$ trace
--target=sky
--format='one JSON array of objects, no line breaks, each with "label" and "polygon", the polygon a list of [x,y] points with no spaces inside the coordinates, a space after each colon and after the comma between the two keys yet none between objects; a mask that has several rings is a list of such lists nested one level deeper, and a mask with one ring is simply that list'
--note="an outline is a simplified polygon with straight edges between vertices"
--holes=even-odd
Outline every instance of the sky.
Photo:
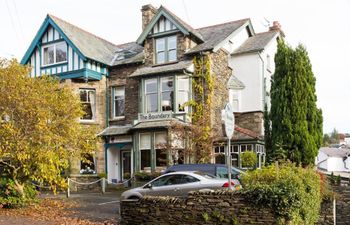
[{"label": "sky", "polygon": [[349,72],[350,58],[350,0],[239,0],[141,0],[53,0],[0,0],[0,57],[21,59],[48,13],[52,14],[116,44],[135,41],[141,33],[141,6],[147,4],[151,4],[157,7],[163,5],[169,9],[185,21],[195,28],[246,18],[251,18],[255,32],[267,31],[268,22],[279,21],[286,36],[286,40],[290,45],[295,47],[301,42],[308,50],[316,80],[316,90],[318,98],[318,107],[322,108],[324,121],[324,133],[331,132],[335,127],[339,132],[350,133],[350,76]]}]

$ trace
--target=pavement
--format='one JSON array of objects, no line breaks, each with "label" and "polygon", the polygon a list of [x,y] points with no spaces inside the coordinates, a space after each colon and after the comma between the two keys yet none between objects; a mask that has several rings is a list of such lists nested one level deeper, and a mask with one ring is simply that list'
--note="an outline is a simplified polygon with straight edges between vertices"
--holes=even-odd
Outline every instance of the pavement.
[{"label": "pavement", "polygon": [[[115,191],[103,193],[93,193],[89,192],[81,193],[74,193],[73,191],[68,199],[65,194],[54,195],[51,193],[45,193],[40,195],[40,198],[46,198],[61,199],[67,202],[73,202],[75,203],[73,208],[67,209],[68,211],[66,215],[70,217],[70,218],[83,219],[99,224],[118,224],[119,218],[120,202],[119,202],[122,191]],[[56,224],[48,221],[37,221],[33,218],[24,216],[0,215],[0,225],[52,225]]]},{"label": "pavement", "polygon": [[119,203],[121,192],[113,191],[114,192],[96,193],[87,192],[83,193],[72,193],[68,199],[65,194],[59,195],[55,195],[49,194],[40,196],[46,198],[64,198],[68,201],[74,201],[78,206],[71,209],[75,212],[70,216],[73,217],[87,219],[94,222],[103,222],[107,220],[114,220],[118,221],[119,218],[120,202]]}]

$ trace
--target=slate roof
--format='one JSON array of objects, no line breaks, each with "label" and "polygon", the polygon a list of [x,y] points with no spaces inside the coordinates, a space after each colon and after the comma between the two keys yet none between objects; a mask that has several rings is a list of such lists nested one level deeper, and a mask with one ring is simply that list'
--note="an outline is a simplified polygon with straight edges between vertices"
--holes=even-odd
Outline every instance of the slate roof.
[{"label": "slate roof", "polygon": [[133,125],[127,125],[123,126],[112,126],[105,128],[102,132],[97,135],[99,136],[106,136],[117,135],[126,134],[131,130],[132,126]]},{"label": "slate roof", "polygon": [[[138,63],[143,62],[144,59],[143,46],[140,45],[135,42],[130,42],[128,43],[117,45],[118,49],[116,50],[115,55],[111,63],[112,66],[123,65],[127,64]],[[131,53],[128,55],[124,57],[126,58],[122,59],[118,59],[118,51],[119,51],[122,50],[128,51]]]},{"label": "slate roof", "polygon": [[48,15],[57,25],[64,33],[75,46],[80,50],[82,54],[86,57],[105,64],[109,66],[115,56],[115,52],[118,47],[114,44],[106,40],[84,30],[63,20],[52,15]]},{"label": "slate roof", "polygon": [[139,68],[133,73],[128,77],[135,77],[147,75],[153,75],[155,74],[173,72],[186,70],[189,72],[193,72],[191,69],[193,63],[192,60],[187,60],[185,61],[180,61],[176,63],[159,66],[152,66]]},{"label": "slate roof", "polygon": [[325,147],[321,147],[319,151],[324,153],[330,157],[342,157],[340,158],[346,157],[350,155],[350,149],[338,148],[333,148]]},{"label": "slate roof", "polygon": [[140,122],[134,126],[133,125],[132,130],[140,129],[157,128],[164,128],[169,127],[174,123],[176,123],[186,125],[186,123],[181,121],[177,119],[170,119],[168,120],[162,120],[144,121]]},{"label": "slate roof", "polygon": [[260,51],[264,49],[267,45],[278,33],[278,31],[269,31],[267,32],[259,33],[249,38],[238,48],[232,53],[233,55],[245,53],[254,52]]},{"label": "slate roof", "polygon": [[232,33],[242,26],[247,23],[250,19],[243,19],[241,20],[233,21],[226,23],[205,27],[197,29],[197,30],[203,37],[204,41],[205,42],[200,44],[189,50],[186,54],[190,54],[195,53],[202,51],[212,50],[216,45],[220,43],[224,40]]}]

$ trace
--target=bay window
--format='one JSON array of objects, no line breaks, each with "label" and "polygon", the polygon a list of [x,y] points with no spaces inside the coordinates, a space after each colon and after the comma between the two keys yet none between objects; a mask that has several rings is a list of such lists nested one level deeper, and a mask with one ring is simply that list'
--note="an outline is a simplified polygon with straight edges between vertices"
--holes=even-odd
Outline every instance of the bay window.
[{"label": "bay window", "polygon": [[151,167],[151,134],[149,133],[141,133],[140,136],[140,142],[141,162],[141,170],[144,170]]},{"label": "bay window", "polygon": [[116,118],[124,116],[125,106],[125,87],[123,86],[119,87],[113,87],[112,90],[112,94],[113,112],[113,118]]},{"label": "bay window", "polygon": [[185,102],[186,104],[189,100],[189,78],[185,76],[181,76],[183,77],[179,77],[178,82],[178,91],[177,95],[178,111],[184,112],[188,112],[188,106],[185,106]]},{"label": "bay window", "polygon": [[156,64],[159,64],[168,62],[172,62],[177,60],[177,37],[175,36],[171,36],[169,37],[157,38],[155,41],[155,54],[156,54],[155,58],[156,60]]},{"label": "bay window", "polygon": [[145,102],[146,108],[146,112],[157,112],[158,110],[158,83],[156,78],[152,79],[149,79],[145,81],[145,98],[146,98]]},{"label": "bay window", "polygon": [[53,64],[62,63],[67,61],[67,46],[66,42],[58,42],[60,43],[50,44],[52,45],[43,46],[42,51],[43,58],[42,63],[43,66],[45,66]]},{"label": "bay window", "polygon": [[165,77],[157,77],[144,80],[143,89],[144,91],[142,96],[143,100],[143,113],[160,112],[172,111],[175,112],[188,112],[188,107],[184,105],[190,100],[190,82],[188,76],[167,76]]},{"label": "bay window", "polygon": [[80,89],[80,100],[83,107],[84,113],[84,115],[79,119],[84,120],[94,120],[95,118],[96,109],[95,98],[95,90],[93,89]]},{"label": "bay window", "polygon": [[164,111],[172,111],[173,107],[173,77],[163,77],[165,78],[161,78],[161,110]]},{"label": "bay window", "polygon": [[156,132],[155,135],[155,140],[156,158],[156,166],[166,166],[167,164],[167,155],[166,151],[167,143],[167,133],[165,132]]}]

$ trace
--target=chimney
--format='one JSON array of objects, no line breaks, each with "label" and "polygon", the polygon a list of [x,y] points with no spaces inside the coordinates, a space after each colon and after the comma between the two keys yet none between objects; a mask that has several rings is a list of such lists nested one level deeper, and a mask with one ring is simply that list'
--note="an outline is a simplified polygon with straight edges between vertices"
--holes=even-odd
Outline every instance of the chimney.
[{"label": "chimney", "polygon": [[142,6],[141,10],[142,14],[142,30],[146,29],[145,28],[149,23],[152,19],[155,14],[156,14],[157,10],[153,5],[149,4]]},{"label": "chimney", "polygon": [[280,32],[281,36],[285,37],[285,35],[281,28],[281,26],[279,22],[277,21],[273,21],[273,24],[270,28],[269,26],[269,31],[276,31]]}]

